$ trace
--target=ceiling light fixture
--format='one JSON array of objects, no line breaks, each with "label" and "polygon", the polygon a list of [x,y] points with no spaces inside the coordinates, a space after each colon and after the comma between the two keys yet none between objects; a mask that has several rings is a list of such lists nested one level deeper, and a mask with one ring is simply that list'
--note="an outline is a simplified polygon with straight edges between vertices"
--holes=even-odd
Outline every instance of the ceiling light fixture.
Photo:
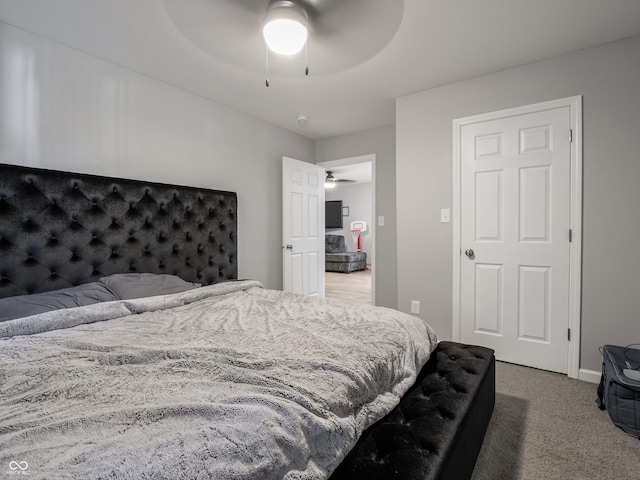
[{"label": "ceiling light fixture", "polygon": [[292,55],[300,52],[307,42],[308,34],[308,17],[306,11],[299,5],[292,1],[286,0],[272,0],[269,4],[263,22],[263,36],[270,50],[281,55]]},{"label": "ceiling light fixture", "polygon": [[310,122],[309,117],[303,114],[298,114],[296,118],[298,126],[302,128],[308,128]]},{"label": "ceiling light fixture", "polygon": [[325,179],[324,187],[329,189],[337,187],[336,186],[336,180],[334,176],[332,171],[327,171],[327,175]]},{"label": "ceiling light fixture", "polygon": [[263,21],[263,35],[266,45],[266,86],[269,87],[269,50],[281,55],[290,56],[299,53],[304,47],[306,59],[305,75],[309,75],[308,58],[308,41],[309,19],[305,9],[295,1],[287,0],[270,0]]}]

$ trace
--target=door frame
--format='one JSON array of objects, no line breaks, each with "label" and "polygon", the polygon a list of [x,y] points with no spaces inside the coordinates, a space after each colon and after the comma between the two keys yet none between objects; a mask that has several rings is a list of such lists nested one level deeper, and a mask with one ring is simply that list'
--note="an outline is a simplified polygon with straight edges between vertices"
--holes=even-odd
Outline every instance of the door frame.
[{"label": "door frame", "polygon": [[372,187],[371,210],[372,218],[371,225],[368,225],[369,231],[371,235],[371,257],[370,261],[371,267],[371,305],[376,305],[375,299],[376,285],[376,270],[375,266],[376,252],[376,230],[377,222],[375,221],[376,217],[376,154],[368,154],[359,156],[339,159],[329,161],[319,162],[315,165],[328,169],[343,166],[370,162],[372,169],[372,177],[371,181]]},{"label": "door frame", "polygon": [[466,117],[453,120],[453,199],[452,210],[453,232],[453,298],[452,321],[452,339],[459,342],[461,325],[460,311],[461,265],[461,163],[462,149],[460,144],[462,137],[462,129],[465,125],[563,107],[570,107],[572,138],[570,148],[571,155],[570,164],[571,175],[570,186],[570,227],[572,234],[572,240],[569,246],[570,279],[569,290],[569,319],[570,339],[568,347],[568,377],[578,379],[580,375],[581,315],[582,202],[583,155],[582,150],[582,95],[570,97]]}]

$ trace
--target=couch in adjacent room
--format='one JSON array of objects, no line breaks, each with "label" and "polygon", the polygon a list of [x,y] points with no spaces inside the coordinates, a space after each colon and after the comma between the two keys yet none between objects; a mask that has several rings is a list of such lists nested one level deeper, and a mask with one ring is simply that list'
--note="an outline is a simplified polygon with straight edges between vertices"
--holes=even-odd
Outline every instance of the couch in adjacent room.
[{"label": "couch in adjacent room", "polygon": [[325,234],[325,271],[334,272],[350,273],[356,271],[366,269],[366,264],[367,254],[364,252],[347,252],[344,236],[331,234]]}]

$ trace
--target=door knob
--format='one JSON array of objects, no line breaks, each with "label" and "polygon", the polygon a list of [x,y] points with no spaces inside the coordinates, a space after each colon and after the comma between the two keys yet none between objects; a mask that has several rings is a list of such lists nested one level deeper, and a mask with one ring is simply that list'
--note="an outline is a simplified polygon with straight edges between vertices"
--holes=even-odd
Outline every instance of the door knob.
[{"label": "door knob", "polygon": [[465,252],[464,252],[467,257],[470,258],[474,257],[474,251],[471,249],[467,249],[469,250],[465,250]]},{"label": "door knob", "polygon": [[289,244],[287,244],[286,247],[287,250],[292,251],[293,249],[293,245]]}]

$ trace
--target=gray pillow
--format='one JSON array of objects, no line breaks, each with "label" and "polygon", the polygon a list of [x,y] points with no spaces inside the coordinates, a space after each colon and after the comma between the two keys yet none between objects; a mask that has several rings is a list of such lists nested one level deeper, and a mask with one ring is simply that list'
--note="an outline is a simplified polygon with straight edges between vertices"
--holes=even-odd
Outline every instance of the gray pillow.
[{"label": "gray pillow", "polygon": [[202,284],[187,282],[178,277],[173,275],[161,274],[139,273],[130,273],[128,274],[116,274],[106,277],[101,278],[98,282],[106,287],[120,299],[124,300],[138,298],[178,293],[200,287]]},{"label": "gray pillow", "polygon": [[0,322],[60,309],[69,308],[93,304],[101,302],[119,300],[106,286],[95,282],[72,287],[41,293],[28,295],[24,295],[0,299]]}]

